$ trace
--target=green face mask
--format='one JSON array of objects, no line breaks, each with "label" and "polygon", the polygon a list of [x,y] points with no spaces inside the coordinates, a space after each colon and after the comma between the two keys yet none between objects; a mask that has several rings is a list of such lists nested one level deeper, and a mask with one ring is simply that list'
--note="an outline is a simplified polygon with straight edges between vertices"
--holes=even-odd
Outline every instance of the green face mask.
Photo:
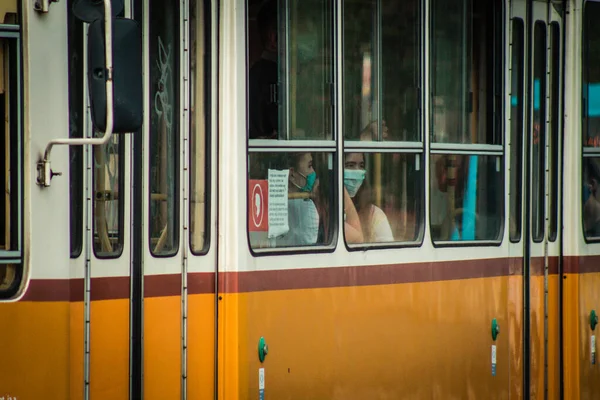
[{"label": "green face mask", "polygon": [[301,191],[306,192],[312,192],[317,176],[316,175],[316,171],[315,173],[314,171],[307,176],[306,176],[301,173],[297,172],[306,179],[306,184],[302,187],[296,185]]},{"label": "green face mask", "polygon": [[366,170],[358,169],[344,169],[344,184],[349,195],[352,199],[354,197],[362,185],[364,181],[366,174]]}]

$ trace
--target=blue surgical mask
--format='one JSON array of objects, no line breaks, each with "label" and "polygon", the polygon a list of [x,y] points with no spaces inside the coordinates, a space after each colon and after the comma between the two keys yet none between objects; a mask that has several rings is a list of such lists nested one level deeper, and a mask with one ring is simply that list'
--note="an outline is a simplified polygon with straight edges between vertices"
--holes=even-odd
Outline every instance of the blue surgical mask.
[{"label": "blue surgical mask", "polygon": [[316,172],[314,172],[314,171],[307,176],[306,176],[299,172],[298,173],[306,179],[306,184],[302,187],[295,185],[296,186],[301,190],[299,191],[308,192],[312,192],[314,185],[315,182],[317,177]]},{"label": "blue surgical mask", "polygon": [[361,169],[344,169],[344,184],[349,195],[352,199],[354,197],[362,185],[364,181],[366,175],[366,171]]}]

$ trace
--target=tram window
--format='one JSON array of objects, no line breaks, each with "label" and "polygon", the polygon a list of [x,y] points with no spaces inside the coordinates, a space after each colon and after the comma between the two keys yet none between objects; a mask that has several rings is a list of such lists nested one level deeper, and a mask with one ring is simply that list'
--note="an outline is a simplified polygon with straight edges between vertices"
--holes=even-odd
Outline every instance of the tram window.
[{"label": "tram window", "polygon": [[[0,174],[0,185],[3,193],[0,198],[0,298],[7,298],[15,295],[20,285],[23,271],[22,266],[22,230],[23,226],[22,213],[22,154],[21,107],[20,48],[19,39],[2,37],[3,33],[0,28],[0,108],[4,113],[3,122],[0,126],[0,163],[4,171]],[[4,21],[13,21],[15,16],[6,14]]]},{"label": "tram window", "polygon": [[541,241],[544,236],[545,214],[545,167],[546,127],[546,41],[546,26],[544,22],[537,21],[534,26],[534,32],[533,89],[532,107],[533,121],[531,140],[532,146],[532,236],[534,241]]},{"label": "tram window", "polygon": [[312,152],[290,152],[288,153],[250,153],[249,160],[250,167],[249,180],[249,236],[252,249],[283,247],[299,247],[331,244],[335,229],[333,222],[335,210],[334,204],[335,182],[333,171],[333,157],[332,153]]},{"label": "tram window", "polygon": [[431,71],[430,124],[431,130],[430,183],[430,225],[432,238],[435,242],[482,241],[498,241],[502,237],[504,200],[502,105],[503,79],[503,3],[495,0],[482,1],[456,0],[449,1],[432,0],[431,49]]},{"label": "tram window", "polygon": [[93,173],[93,185],[95,193],[94,202],[94,251],[97,257],[104,258],[117,257],[121,254],[123,247],[124,205],[124,184],[123,180],[124,160],[124,145],[119,135],[113,135],[105,145],[93,147],[94,166]]},{"label": "tram window", "polygon": [[557,22],[552,22],[550,26],[551,59],[550,62],[550,88],[551,104],[550,117],[551,129],[550,152],[550,194],[549,198],[550,202],[549,225],[549,240],[553,241],[556,240],[558,228],[559,209],[558,205],[559,199],[559,187],[558,183],[559,179],[560,161],[559,155],[560,149],[561,138],[560,97],[560,28]]},{"label": "tram window", "polygon": [[311,140],[333,140],[333,100],[334,86],[333,27],[333,4],[331,0],[291,0],[279,3],[275,0],[261,2],[249,0],[249,36],[248,107],[248,134],[250,139]]},{"label": "tram window", "polygon": [[343,82],[344,94],[344,135],[346,140],[420,141],[419,119],[420,113],[418,90],[420,73],[419,11],[420,3],[416,0],[399,1],[385,0],[345,0],[344,5],[344,38],[343,42],[344,58]]},{"label": "tram window", "polygon": [[432,239],[438,241],[499,240],[502,229],[503,188],[504,184],[500,156],[476,155],[458,155],[436,154],[431,156],[430,176],[431,188],[431,202],[430,206]]},{"label": "tram window", "polygon": [[[356,211],[358,215],[362,234],[362,243],[413,242],[420,238],[423,195],[423,178],[420,154],[392,153],[366,153],[347,150],[344,156],[344,187],[349,197],[344,196],[346,214]],[[352,229],[345,229],[346,241],[352,243]]]},{"label": "tram window", "polygon": [[190,0],[190,43],[191,47],[190,62],[190,166],[190,246],[193,253],[197,254],[205,251],[208,245],[209,235],[207,212],[208,208],[207,203],[208,198],[207,187],[209,166],[206,151],[208,141],[206,136],[210,130],[210,81],[205,78],[210,76],[210,38],[211,26],[209,22],[209,2],[204,2],[200,0]]},{"label": "tram window", "polygon": [[600,158],[596,157],[585,157],[583,160],[582,173],[583,171],[583,220],[584,234],[587,239],[596,239],[600,238]]},{"label": "tram window", "polygon": [[466,0],[432,0],[432,25],[431,68],[433,115],[430,135],[432,143],[447,143],[502,145],[502,47],[502,2],[491,0],[474,1]]},{"label": "tram window", "polygon": [[600,3],[588,1],[585,1],[584,12],[583,68],[583,96],[584,100],[583,125],[582,129],[584,147],[600,148],[600,40],[600,24],[597,23],[600,18]]},{"label": "tram window", "polygon": [[[83,138],[84,105],[83,86],[83,71],[84,67],[83,46],[83,23],[75,17],[73,13],[68,13],[68,32],[69,54],[68,68],[69,80],[69,136],[73,138]],[[83,167],[83,146],[69,146],[70,172],[69,192],[70,198],[70,253],[72,258],[76,258],[81,254],[83,237],[83,208],[84,204]],[[73,0],[69,0],[68,10],[72,8]]]},{"label": "tram window", "polygon": [[179,212],[178,208],[179,166],[179,83],[180,79],[179,66],[180,29],[179,24],[179,3],[150,0],[149,7],[150,107],[150,175],[149,192],[150,202],[149,243],[152,254],[159,256],[170,256],[177,252],[179,245]]},{"label": "tram window", "polygon": [[510,240],[517,243],[521,237],[522,213],[522,173],[523,135],[524,123],[523,118],[524,110],[523,106],[524,98],[524,25],[522,19],[513,19],[511,48],[512,50],[511,61],[512,59],[511,72],[511,118],[510,133],[511,137],[510,146],[511,153],[510,172],[510,205],[509,224]]}]

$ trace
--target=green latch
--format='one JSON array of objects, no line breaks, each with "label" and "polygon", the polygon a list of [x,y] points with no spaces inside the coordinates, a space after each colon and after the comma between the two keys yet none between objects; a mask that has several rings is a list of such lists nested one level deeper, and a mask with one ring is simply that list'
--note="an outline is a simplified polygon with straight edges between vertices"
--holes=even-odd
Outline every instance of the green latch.
[{"label": "green latch", "polygon": [[590,326],[592,331],[596,329],[595,328],[598,323],[598,316],[595,311],[596,310],[592,310],[589,317],[590,321]]},{"label": "green latch", "polygon": [[491,328],[492,338],[494,341],[496,340],[499,333],[499,326],[496,319],[494,318],[492,321]]},{"label": "green latch", "polygon": [[259,339],[258,348],[258,353],[260,362],[262,363],[268,353],[268,347],[263,336]]}]

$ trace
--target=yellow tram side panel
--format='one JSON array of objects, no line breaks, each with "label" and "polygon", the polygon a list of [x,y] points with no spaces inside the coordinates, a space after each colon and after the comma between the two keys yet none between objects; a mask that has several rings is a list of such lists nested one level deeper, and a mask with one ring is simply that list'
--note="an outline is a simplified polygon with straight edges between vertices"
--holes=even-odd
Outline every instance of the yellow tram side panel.
[{"label": "yellow tram side panel", "polygon": [[[460,399],[491,398],[504,399],[521,397],[522,366],[517,362],[522,356],[518,346],[522,328],[517,294],[521,291],[522,277],[500,277],[370,286],[305,289],[223,294],[219,306],[220,360],[219,394],[221,399],[252,399],[258,395],[258,368],[265,368],[265,394],[267,398],[286,399],[368,399],[427,398]],[[491,377],[491,318],[496,318],[501,326],[508,327],[497,339],[497,375]],[[265,336],[269,352],[263,364],[259,362],[257,353],[258,339]]]},{"label": "yellow tram side panel", "polygon": [[591,354],[591,337],[593,333],[598,339],[600,329],[597,325],[593,332],[590,326],[590,311],[600,312],[600,273],[590,272],[591,273],[567,274],[565,288],[566,286],[565,301],[569,302],[569,313],[565,320],[565,326],[566,336],[565,345],[569,347],[565,348],[566,358],[569,362],[567,369],[574,368],[569,375],[573,380],[572,398],[587,399],[600,399],[600,360],[598,360],[598,340],[596,342],[596,362],[592,365]]},{"label": "yellow tram side panel", "polygon": [[[544,350],[545,334],[544,321],[545,317],[544,292],[544,275],[531,276],[530,287],[530,304],[531,308],[530,315],[530,374],[531,378],[530,387],[530,399],[545,398],[545,354]],[[560,395],[559,328],[558,314],[559,310],[558,297],[558,275],[552,273],[548,278],[548,361],[548,386],[547,399],[559,399]]]},{"label": "yellow tram side panel", "polygon": [[188,351],[187,355],[188,359],[187,368],[187,398],[191,400],[213,399],[215,392],[215,354],[216,350],[215,345],[215,293],[208,293],[206,294],[193,294],[188,296]]},{"label": "yellow tram side panel", "polygon": [[0,398],[9,396],[19,399],[36,399],[61,400],[68,399],[71,391],[70,383],[71,357],[70,353],[71,343],[71,307],[69,301],[45,302],[35,302],[23,301],[12,303],[0,303],[0,310],[0,341],[3,345],[0,360]]}]

